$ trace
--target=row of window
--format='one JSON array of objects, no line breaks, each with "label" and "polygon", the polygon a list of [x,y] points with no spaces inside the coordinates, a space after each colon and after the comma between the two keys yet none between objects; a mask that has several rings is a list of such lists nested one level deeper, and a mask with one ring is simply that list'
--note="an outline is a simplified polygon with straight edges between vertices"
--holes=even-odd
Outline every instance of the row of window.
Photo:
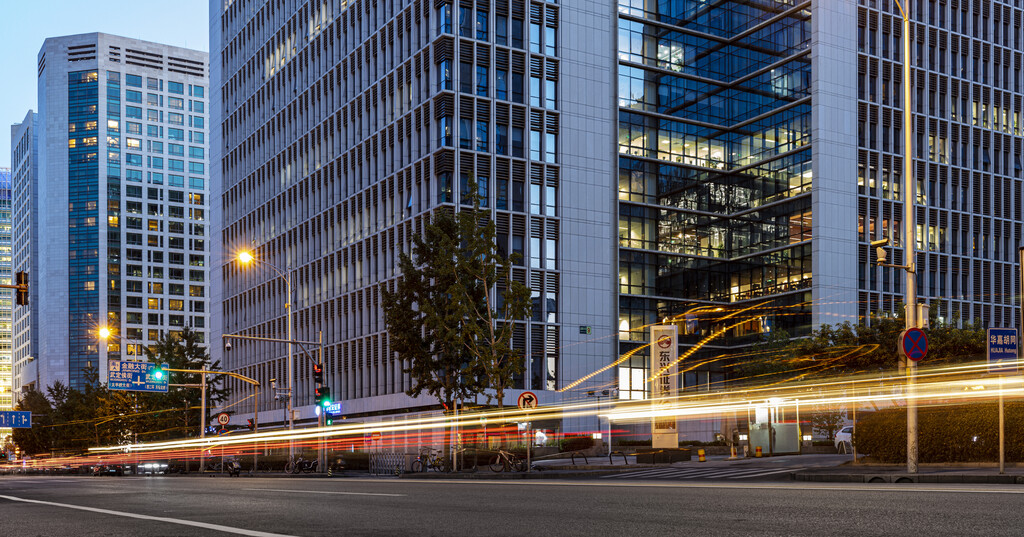
[{"label": "row of window", "polygon": [[[483,41],[489,41],[489,12],[478,8],[474,17],[472,5],[458,7],[458,36]],[[524,20],[499,15],[495,17],[494,40],[496,44],[520,49],[524,49]],[[549,20],[548,25],[543,26],[538,22],[531,22],[529,26],[530,51],[538,54],[557,55],[557,21]],[[444,4],[439,9],[438,34],[454,34],[451,4]]]},{"label": "row of window", "polygon": [[[165,122],[164,110],[148,108],[146,111],[146,120],[152,122]],[[171,125],[175,125],[184,126],[186,114],[174,112],[168,112],[166,116],[166,122]],[[188,114],[188,126],[192,128],[199,129],[205,128],[205,118],[202,116]],[[130,118],[139,119],[143,119],[143,108],[129,105],[125,107],[125,117]]]},{"label": "row of window", "polygon": [[[141,75],[129,74],[124,74],[124,86],[142,88],[143,77]],[[185,95],[185,84],[179,82],[167,81],[166,91],[170,93],[181,95]],[[148,77],[146,77],[146,89],[156,91],[164,91],[164,80]],[[188,95],[192,97],[205,98],[205,87],[201,85],[188,84]],[[121,73],[114,71],[107,71],[107,83],[117,85],[121,79]]]},{"label": "row of window", "polygon": [[[175,110],[185,110],[185,99],[177,97],[167,97],[166,102],[166,107]],[[156,106],[163,107],[165,102],[164,96],[159,94],[146,93],[146,104],[150,106]],[[125,90],[125,102],[143,104],[143,93],[139,91]],[[205,113],[205,106],[204,101],[188,99],[189,108],[189,112],[201,113]],[[108,99],[112,98],[111,92],[108,88]]]}]

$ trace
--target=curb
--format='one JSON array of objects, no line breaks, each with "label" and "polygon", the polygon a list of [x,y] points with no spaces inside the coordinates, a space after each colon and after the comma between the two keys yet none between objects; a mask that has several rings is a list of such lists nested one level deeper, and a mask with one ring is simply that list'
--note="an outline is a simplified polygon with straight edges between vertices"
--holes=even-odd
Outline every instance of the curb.
[{"label": "curb", "polygon": [[835,482],[858,483],[949,483],[972,484],[1024,484],[1024,476],[989,474],[919,474],[891,473],[881,474],[877,473],[853,474],[829,473],[796,473],[792,475],[795,481],[808,482]]},{"label": "curb", "polygon": [[593,470],[591,471],[547,471],[500,473],[491,472],[457,473],[448,474],[435,472],[406,473],[399,475],[401,479],[425,480],[440,479],[461,479],[494,480],[533,479],[555,479],[581,477],[596,477],[620,473],[622,471],[603,470]]}]

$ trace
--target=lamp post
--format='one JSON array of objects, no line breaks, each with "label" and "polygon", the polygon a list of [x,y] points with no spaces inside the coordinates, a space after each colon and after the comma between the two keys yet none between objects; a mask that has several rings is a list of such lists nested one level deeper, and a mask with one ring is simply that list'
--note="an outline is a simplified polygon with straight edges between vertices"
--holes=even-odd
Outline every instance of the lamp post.
[{"label": "lamp post", "polygon": [[[243,251],[238,254],[237,260],[244,265],[252,263],[258,263],[271,269],[285,282],[287,295],[285,304],[286,316],[287,364],[287,391],[286,408],[289,430],[294,430],[293,395],[294,370],[293,363],[293,343],[292,296],[291,275],[290,270],[282,270],[274,265],[256,258],[251,252]],[[294,458],[294,443],[289,441],[289,459]]]},{"label": "lamp post", "polygon": [[136,353],[136,360],[137,362],[140,355],[140,350],[142,346],[140,343],[130,338],[123,338],[114,332],[109,327],[105,326],[98,329],[98,335],[101,340],[108,341],[112,337],[116,339],[120,344],[127,340],[129,344],[135,345]]},{"label": "lamp post", "polygon": [[[872,242],[872,246],[878,246],[878,266],[904,269],[906,278],[905,307],[906,329],[919,328],[921,323],[918,313],[918,304],[916,282],[916,232],[915,220],[916,184],[913,177],[913,122],[911,100],[912,93],[911,52],[911,28],[908,7],[909,0],[894,0],[902,18],[903,48],[902,64],[904,139],[903,170],[903,199],[904,250],[905,254],[904,265],[898,265],[885,263],[885,246],[889,243],[888,238]],[[900,364],[904,366],[906,377],[907,436],[907,473],[918,473],[918,422],[916,394],[917,363],[902,356]]]}]

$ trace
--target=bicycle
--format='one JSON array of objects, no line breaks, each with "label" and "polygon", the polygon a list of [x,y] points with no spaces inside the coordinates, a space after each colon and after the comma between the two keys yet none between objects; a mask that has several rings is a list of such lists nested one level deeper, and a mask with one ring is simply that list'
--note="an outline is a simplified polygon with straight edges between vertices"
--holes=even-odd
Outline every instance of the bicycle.
[{"label": "bicycle", "polygon": [[306,473],[311,473],[315,471],[318,464],[318,460],[307,460],[301,457],[287,463],[285,467],[285,473],[298,474],[301,472]]},{"label": "bicycle", "polygon": [[416,460],[412,463],[411,468],[412,472],[424,472],[430,469],[440,472],[449,472],[450,468],[449,461],[443,455],[440,450],[426,448],[421,450]]},{"label": "bicycle", "polygon": [[495,472],[510,471],[522,472],[526,470],[526,461],[520,458],[515,454],[511,452],[499,449],[498,454],[491,458],[489,466],[491,470]]}]

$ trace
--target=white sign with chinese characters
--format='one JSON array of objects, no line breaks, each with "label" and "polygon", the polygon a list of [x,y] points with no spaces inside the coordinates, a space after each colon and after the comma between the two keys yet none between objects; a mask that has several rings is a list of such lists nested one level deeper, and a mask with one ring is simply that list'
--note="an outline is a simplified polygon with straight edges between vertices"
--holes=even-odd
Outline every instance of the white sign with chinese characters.
[{"label": "white sign with chinese characters", "polygon": [[[650,374],[652,379],[650,392],[654,411],[671,406],[673,400],[678,394],[678,327],[674,325],[652,325],[650,330],[651,338],[651,351]],[[652,421],[652,445],[653,449],[678,448],[678,420],[674,417],[655,416]]]}]

